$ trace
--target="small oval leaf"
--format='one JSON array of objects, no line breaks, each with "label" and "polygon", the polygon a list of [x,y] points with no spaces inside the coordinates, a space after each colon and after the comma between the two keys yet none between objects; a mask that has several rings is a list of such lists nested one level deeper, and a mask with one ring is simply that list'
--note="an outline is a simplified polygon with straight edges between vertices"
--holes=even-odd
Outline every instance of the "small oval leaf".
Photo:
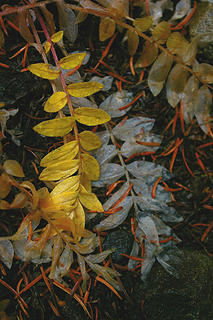
[{"label": "small oval leaf", "polygon": [[74,123],[74,118],[72,117],[65,117],[63,118],[58,118],[50,120],[44,121],[40,123],[33,128],[36,132],[42,135],[52,137],[63,136],[67,134],[72,130]]}]

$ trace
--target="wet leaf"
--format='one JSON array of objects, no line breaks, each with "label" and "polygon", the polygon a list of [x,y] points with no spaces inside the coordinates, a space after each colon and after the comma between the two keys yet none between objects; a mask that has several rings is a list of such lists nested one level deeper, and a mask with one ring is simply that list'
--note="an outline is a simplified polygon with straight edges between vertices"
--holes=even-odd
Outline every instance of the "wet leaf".
[{"label": "wet leaf", "polygon": [[158,246],[159,246],[159,239],[157,230],[155,224],[152,219],[148,216],[138,213],[137,215],[138,219],[137,218],[139,228],[143,231],[148,241],[152,242]]},{"label": "wet leaf", "polygon": [[114,145],[108,145],[104,144],[103,146],[93,153],[100,166],[101,166],[105,163],[110,161],[117,153],[116,149]]},{"label": "wet leaf", "polygon": [[35,41],[33,36],[29,28],[28,19],[29,11],[25,10],[21,10],[17,12],[18,16],[18,23],[19,31],[22,37],[30,44],[34,43]]},{"label": "wet leaf", "polygon": [[194,108],[197,97],[197,94],[199,85],[199,81],[196,77],[192,75],[188,80],[185,87],[183,92],[182,97],[181,103],[183,104],[183,116],[186,123],[190,123],[192,120],[194,116],[195,112]]},{"label": "wet leaf", "polygon": [[197,76],[198,76],[200,80],[206,83],[212,84],[213,82],[213,66],[209,64],[205,63],[200,63],[202,64],[199,64],[194,68],[193,69]]},{"label": "wet leaf", "polygon": [[180,0],[177,4],[175,10],[175,12],[171,19],[171,21],[172,21],[183,18],[186,14],[187,15],[191,7],[191,1],[189,0]]},{"label": "wet leaf", "polygon": [[40,180],[49,181],[53,181],[67,178],[68,177],[75,173],[79,168],[79,160],[75,159],[77,160],[71,160],[59,161],[55,164],[52,165],[48,167],[43,170],[39,177]]},{"label": "wet leaf", "polygon": [[172,54],[176,54],[182,57],[189,43],[188,42],[180,32],[173,32],[169,37],[166,43],[167,47]]},{"label": "wet leaf", "polygon": [[148,17],[137,18],[133,21],[133,25],[141,32],[145,32],[146,31],[151,27],[153,22],[153,18],[150,16],[146,16]]},{"label": "wet leaf", "polygon": [[100,263],[104,261],[107,257],[110,254],[116,250],[113,249],[110,249],[106,250],[102,252],[97,254],[93,254],[89,255],[85,258],[88,258],[86,259],[93,263]]},{"label": "wet leaf", "polygon": [[39,77],[46,79],[51,80],[57,79],[60,73],[60,70],[54,69],[52,65],[44,63],[35,63],[37,64],[32,64],[28,66],[28,70]]},{"label": "wet leaf", "polygon": [[67,134],[72,130],[74,123],[74,118],[72,117],[65,117],[63,118],[58,118],[50,120],[44,121],[40,123],[33,128],[36,132],[42,135],[52,137],[63,136]]},{"label": "wet leaf", "polygon": [[141,54],[136,62],[135,67],[142,68],[144,68],[152,64],[156,59],[158,55],[158,47],[154,44],[156,43],[150,43],[148,40],[147,42],[146,40],[145,45]]},{"label": "wet leaf", "polygon": [[91,131],[84,131],[79,134],[80,142],[81,146],[87,151],[90,151],[99,148],[102,144],[100,139],[96,134]]},{"label": "wet leaf", "polygon": [[128,51],[130,55],[131,56],[132,56],[136,53],[139,43],[139,38],[137,32],[132,30],[127,30],[127,33],[126,33],[128,41]]},{"label": "wet leaf", "polygon": [[86,55],[86,53],[73,53],[59,60],[60,67],[66,70],[67,69],[72,69],[76,67],[81,64],[84,59]]},{"label": "wet leaf", "polygon": [[3,165],[3,167],[7,174],[17,177],[23,177],[25,176],[22,168],[18,161],[14,160],[6,160]]},{"label": "wet leaf", "polygon": [[159,94],[162,89],[173,62],[173,57],[164,52],[162,52],[158,57],[151,68],[148,78],[148,85],[153,95],[156,96]]},{"label": "wet leaf", "polygon": [[189,72],[181,65],[183,64],[176,64],[171,71],[169,75],[167,83],[166,88],[167,99],[170,105],[175,108],[179,102],[182,97],[183,92],[188,78]]},{"label": "wet leaf", "polygon": [[113,36],[115,32],[116,26],[116,24],[114,20],[109,17],[104,17],[106,18],[102,18],[99,25],[99,39],[100,41],[104,41]]},{"label": "wet leaf", "polygon": [[169,22],[163,21],[158,24],[157,24],[155,28],[153,29],[152,34],[154,40],[161,44],[165,43],[168,38],[169,37],[171,32],[170,27],[168,23]]},{"label": "wet leaf", "polygon": [[50,166],[58,161],[65,160],[70,160],[74,159],[74,158],[78,152],[79,148],[78,144],[76,140],[69,142],[54,150],[49,153],[41,160],[40,165],[44,167]]},{"label": "wet leaf", "polygon": [[83,154],[81,155],[82,159],[82,169],[84,173],[88,176],[90,180],[97,180],[99,179],[100,171],[99,165],[96,159],[92,156],[88,154]]},{"label": "wet leaf", "polygon": [[81,185],[80,187],[79,194],[79,199],[83,206],[90,210],[101,212],[105,211],[104,210],[101,203],[100,202],[95,194],[90,192],[86,192],[88,191]]},{"label": "wet leaf", "polygon": [[86,97],[91,95],[99,91],[103,88],[103,85],[101,83],[97,82],[89,81],[91,82],[85,82],[73,83],[68,86],[68,91],[71,96],[78,97]]},{"label": "wet leaf", "polygon": [[67,101],[66,93],[61,91],[62,92],[57,92],[53,93],[50,97],[46,102],[44,106],[44,110],[47,112],[56,112],[60,110],[66,105]]},{"label": "wet leaf", "polygon": [[197,96],[195,103],[194,110],[195,108],[195,115],[200,126],[204,133],[209,134],[209,127],[211,127],[211,114],[210,116],[212,101],[212,96],[210,91],[207,86],[203,86],[199,88]]},{"label": "wet leaf", "polygon": [[14,251],[13,246],[10,240],[1,240],[0,243],[0,260],[10,269],[12,265],[14,255]]},{"label": "wet leaf", "polygon": [[82,108],[75,109],[74,114],[75,119],[79,122],[88,126],[93,126],[106,123],[107,122],[111,119],[109,115],[104,111],[100,109],[91,108],[87,107],[80,107]]}]

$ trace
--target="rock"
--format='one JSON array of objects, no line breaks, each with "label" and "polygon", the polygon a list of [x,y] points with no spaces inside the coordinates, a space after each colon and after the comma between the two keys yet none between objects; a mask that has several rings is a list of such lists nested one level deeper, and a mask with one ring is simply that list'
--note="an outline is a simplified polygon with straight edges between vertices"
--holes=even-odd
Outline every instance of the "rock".
[{"label": "rock", "polygon": [[151,272],[145,285],[141,287],[140,283],[137,284],[134,291],[137,296],[140,289],[145,290],[144,295],[144,310],[148,320],[208,320],[213,319],[213,308],[212,304],[213,298],[213,263],[212,259],[203,253],[198,251],[184,250],[182,260],[182,265],[180,265],[178,270],[179,274],[179,279],[177,279],[165,272],[165,271],[159,264],[155,266]]},{"label": "rock", "polygon": [[[206,33],[213,33],[213,4],[212,4],[208,2],[203,2],[198,4],[196,11],[190,23],[189,29],[190,35],[191,39],[192,38],[198,35]],[[211,42],[213,42],[213,34],[204,36],[200,39],[200,45],[205,45]]]}]

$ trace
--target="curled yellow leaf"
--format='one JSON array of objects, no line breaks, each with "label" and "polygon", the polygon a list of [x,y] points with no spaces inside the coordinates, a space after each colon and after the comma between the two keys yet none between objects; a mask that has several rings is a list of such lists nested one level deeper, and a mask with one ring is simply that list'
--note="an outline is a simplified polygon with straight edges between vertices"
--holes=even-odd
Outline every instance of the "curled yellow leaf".
[{"label": "curled yellow leaf", "polygon": [[72,130],[74,123],[74,118],[72,117],[66,117],[62,118],[58,118],[50,120],[44,121],[33,127],[34,131],[42,135],[52,137],[63,136],[67,134]]},{"label": "curled yellow leaf", "polygon": [[157,41],[162,44],[167,40],[171,33],[171,30],[169,25],[168,22],[164,21],[163,21],[156,25],[157,26],[153,29],[152,33],[154,40]]},{"label": "curled yellow leaf", "polygon": [[54,164],[58,161],[71,160],[75,157],[79,150],[79,148],[78,144],[76,140],[69,142],[54,150],[49,153],[43,158],[42,159],[40,163],[41,166],[46,167],[50,166]]},{"label": "curled yellow leaf", "polygon": [[147,17],[140,18],[136,18],[133,23],[133,24],[140,32],[144,32],[148,30],[151,26],[153,22],[153,18],[150,16],[145,16]]},{"label": "curled yellow leaf", "polygon": [[99,148],[101,145],[102,144],[100,138],[94,133],[90,131],[84,131],[79,134],[80,139],[80,143],[83,148],[88,151],[90,151]]},{"label": "curled yellow leaf", "polygon": [[67,178],[68,177],[75,173],[79,168],[79,160],[77,159],[73,160],[71,160],[59,161],[55,164],[48,167],[43,170],[39,177],[40,180],[49,181],[53,181]]},{"label": "curled yellow leaf", "polygon": [[54,188],[50,194],[54,196],[60,193],[66,192],[70,190],[73,192],[76,191],[79,187],[80,176],[78,175],[76,175],[68,178],[58,183]]},{"label": "curled yellow leaf", "polygon": [[74,114],[75,119],[79,122],[88,126],[100,125],[101,124],[108,122],[111,118],[104,110],[100,109],[93,108],[87,107],[80,107],[82,108],[75,109]]},{"label": "curled yellow leaf", "polygon": [[44,110],[47,112],[56,112],[63,108],[66,105],[67,101],[66,93],[62,91],[60,91],[52,94],[46,102],[44,106]]},{"label": "curled yellow leaf", "polygon": [[104,86],[104,85],[98,82],[94,81],[89,81],[91,82],[87,82],[73,83],[68,86],[68,91],[71,96],[78,97],[86,97],[95,93],[101,90]]},{"label": "curled yellow leaf", "polygon": [[61,68],[66,69],[72,69],[81,64],[86,55],[86,53],[74,53],[72,54],[67,56],[63,58],[59,61]]},{"label": "curled yellow leaf", "polygon": [[35,63],[37,64],[32,64],[28,66],[28,70],[34,74],[42,78],[50,80],[54,80],[57,79],[60,73],[60,71],[56,69],[54,69],[52,65],[44,63]]},{"label": "curled yellow leaf", "polygon": [[88,154],[82,154],[82,169],[85,174],[86,172],[86,174],[90,180],[97,180],[99,179],[100,171],[99,165],[96,159],[92,156]]}]

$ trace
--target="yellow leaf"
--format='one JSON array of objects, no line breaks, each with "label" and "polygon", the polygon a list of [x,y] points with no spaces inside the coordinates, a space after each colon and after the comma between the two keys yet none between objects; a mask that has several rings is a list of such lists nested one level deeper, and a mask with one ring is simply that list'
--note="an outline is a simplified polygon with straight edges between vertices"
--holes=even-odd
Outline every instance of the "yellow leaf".
[{"label": "yellow leaf", "polygon": [[100,41],[104,41],[113,36],[114,32],[115,32],[116,24],[114,20],[109,17],[104,17],[106,18],[101,19],[99,27],[99,37]]},{"label": "yellow leaf", "polygon": [[51,46],[50,42],[46,41],[44,44],[44,48],[46,55],[50,50]]},{"label": "yellow leaf", "polygon": [[0,108],[4,107],[5,105],[5,103],[4,102],[0,102]]},{"label": "yellow leaf", "polygon": [[77,205],[75,209],[74,208],[73,219],[75,226],[75,231],[73,233],[74,241],[80,241],[80,239],[83,234],[85,227],[85,213],[83,208],[80,202],[77,199]]},{"label": "yellow leaf", "polygon": [[100,202],[97,197],[94,193],[87,192],[85,188],[81,185],[80,187],[79,198],[81,202],[87,209],[100,212],[103,212],[104,210],[101,203]]},{"label": "yellow leaf", "polygon": [[104,85],[98,82],[94,81],[89,81],[91,82],[85,82],[73,83],[68,86],[68,91],[71,96],[78,97],[86,97],[91,95],[101,90],[104,86]]},{"label": "yellow leaf", "polygon": [[140,32],[144,32],[148,30],[151,26],[153,22],[153,18],[151,16],[147,16],[147,17],[140,18],[136,18],[133,23],[133,24]]},{"label": "yellow leaf", "polygon": [[83,148],[88,151],[90,151],[99,148],[102,144],[100,138],[94,133],[90,131],[84,131],[79,134],[80,139],[80,143]]},{"label": "yellow leaf", "polygon": [[82,154],[82,169],[85,174],[86,172],[86,174],[90,180],[97,180],[99,179],[100,171],[99,165],[96,159],[92,156],[88,154]]},{"label": "yellow leaf", "polygon": [[75,159],[76,160],[68,160],[60,162],[60,161],[55,164],[48,167],[43,170],[39,177],[40,180],[53,181],[67,178],[68,177],[75,173],[79,168],[79,160]]},{"label": "yellow leaf", "polygon": [[152,34],[155,41],[158,41],[158,43],[163,44],[167,40],[170,35],[171,31],[168,22],[164,21],[162,21],[153,29]]},{"label": "yellow leaf", "polygon": [[0,199],[4,199],[9,193],[11,189],[11,182],[9,176],[4,172],[3,172],[0,177]]},{"label": "yellow leaf", "polygon": [[67,134],[72,130],[74,123],[74,118],[72,117],[65,117],[63,118],[58,118],[50,120],[44,121],[40,123],[33,128],[36,132],[42,135],[52,137],[63,136]]},{"label": "yellow leaf", "polygon": [[75,157],[79,150],[79,148],[78,144],[76,140],[69,142],[58,148],[54,150],[49,153],[41,160],[40,165],[44,167],[50,166],[54,164],[58,161],[71,160]]},{"label": "yellow leaf", "polygon": [[59,77],[60,71],[53,68],[53,66],[49,64],[41,63],[35,63],[37,64],[32,64],[28,66],[28,70],[32,72],[34,74],[42,78],[50,80],[53,80]]},{"label": "yellow leaf", "polygon": [[53,201],[53,205],[57,207],[59,211],[60,210],[70,210],[71,207],[74,203],[75,202],[78,195],[78,191],[73,192],[71,191],[64,191],[66,192],[62,192],[55,195],[50,194],[51,196],[51,200]]},{"label": "yellow leaf", "polygon": [[75,53],[70,55],[69,55],[63,58],[59,61],[61,68],[66,69],[72,69],[76,67],[81,64],[86,55],[86,53]]},{"label": "yellow leaf", "polygon": [[23,177],[25,176],[22,168],[18,161],[14,160],[6,160],[3,165],[4,170],[9,174],[13,176],[19,177]]},{"label": "yellow leaf", "polygon": [[84,186],[85,189],[89,192],[91,192],[92,188],[91,185],[91,181],[88,176],[84,173],[82,173],[80,177],[80,184]]},{"label": "yellow leaf", "polygon": [[56,43],[56,42],[60,41],[63,37],[63,33],[65,33],[63,31],[59,31],[59,32],[53,34],[51,37],[52,42]]},{"label": "yellow leaf", "polygon": [[128,30],[127,32],[128,44],[128,51],[131,57],[132,56],[135,54],[138,47],[139,42],[139,38],[137,32],[132,30]]},{"label": "yellow leaf", "polygon": [[27,204],[28,203],[29,203],[27,195],[24,193],[21,192],[17,194],[16,195],[14,199],[10,205],[10,209],[20,208],[24,208]]},{"label": "yellow leaf", "polygon": [[66,105],[67,101],[66,93],[62,91],[60,91],[52,94],[46,102],[44,106],[44,110],[47,112],[56,112],[63,108]]},{"label": "yellow leaf", "polygon": [[74,114],[75,119],[79,122],[88,126],[93,126],[102,124],[108,122],[111,118],[104,110],[100,109],[93,108],[87,107],[82,107],[75,109]]},{"label": "yellow leaf", "polygon": [[66,192],[70,190],[71,191],[73,192],[78,190],[79,187],[80,177],[81,176],[77,175],[68,178],[58,183],[54,188],[50,194],[54,196],[60,193]]}]

